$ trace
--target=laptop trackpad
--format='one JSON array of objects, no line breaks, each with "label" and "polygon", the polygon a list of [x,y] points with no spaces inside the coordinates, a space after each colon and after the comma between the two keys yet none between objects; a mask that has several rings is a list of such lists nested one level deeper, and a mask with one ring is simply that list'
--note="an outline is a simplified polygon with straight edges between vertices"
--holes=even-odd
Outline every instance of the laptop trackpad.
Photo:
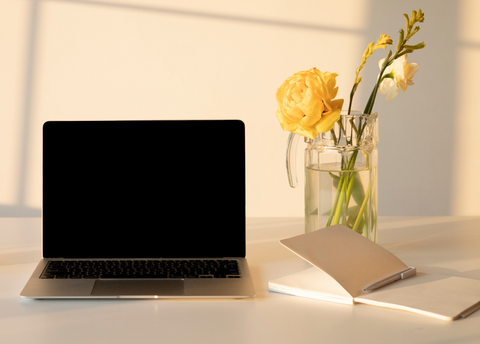
[{"label": "laptop trackpad", "polygon": [[94,285],[91,295],[98,296],[120,296],[125,295],[134,296],[152,296],[156,295],[160,296],[164,295],[169,296],[184,295],[184,280],[97,280]]}]

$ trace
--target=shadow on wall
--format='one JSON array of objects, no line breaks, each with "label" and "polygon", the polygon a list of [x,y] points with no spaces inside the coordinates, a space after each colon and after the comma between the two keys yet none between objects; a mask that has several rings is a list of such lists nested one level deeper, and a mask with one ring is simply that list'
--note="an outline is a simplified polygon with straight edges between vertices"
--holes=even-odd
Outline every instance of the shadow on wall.
[{"label": "shadow on wall", "polygon": [[37,208],[33,208],[20,205],[0,205],[0,217],[41,217],[41,209]]},{"label": "shadow on wall", "polygon": [[[398,43],[398,30],[406,25],[402,14],[406,13],[411,17],[411,11],[421,8],[425,15],[425,22],[419,25],[421,30],[409,43],[414,44],[424,41],[427,47],[409,55],[409,62],[418,63],[420,67],[414,78],[415,85],[409,87],[405,93],[400,92],[399,96],[386,104],[384,95],[378,95],[374,110],[379,113],[379,184],[378,188],[379,206],[379,216],[431,216],[452,215],[453,207],[452,203],[454,143],[459,140],[455,137],[456,85],[458,66],[457,56],[459,45],[458,29],[459,19],[459,3],[452,1],[391,1],[371,0],[370,25],[367,31],[367,39],[365,46],[371,41],[378,39],[381,32],[391,35],[394,42],[393,51]],[[370,63],[363,75],[378,75],[378,65]],[[387,54],[382,52],[374,55],[379,57],[376,62]],[[362,85],[367,89],[373,89]]]}]

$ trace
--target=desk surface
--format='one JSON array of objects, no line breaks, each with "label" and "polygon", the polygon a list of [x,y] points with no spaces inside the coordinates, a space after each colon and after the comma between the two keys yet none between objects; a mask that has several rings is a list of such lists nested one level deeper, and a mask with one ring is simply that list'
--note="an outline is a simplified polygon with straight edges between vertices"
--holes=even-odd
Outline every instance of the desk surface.
[{"label": "desk surface", "polygon": [[[289,274],[308,268],[308,264],[278,244],[280,239],[299,234],[303,232],[303,218],[252,218],[247,221],[247,256],[254,280],[257,295],[254,299],[234,300],[30,300],[20,298],[19,294],[40,258],[40,218],[0,218],[0,342],[7,343],[199,343],[400,343],[480,343],[480,311],[465,319],[448,322],[406,312],[361,305],[349,306],[268,292],[268,281]],[[480,279],[480,217],[386,217],[379,220],[379,243],[394,253],[407,264],[416,266],[419,271]]]}]

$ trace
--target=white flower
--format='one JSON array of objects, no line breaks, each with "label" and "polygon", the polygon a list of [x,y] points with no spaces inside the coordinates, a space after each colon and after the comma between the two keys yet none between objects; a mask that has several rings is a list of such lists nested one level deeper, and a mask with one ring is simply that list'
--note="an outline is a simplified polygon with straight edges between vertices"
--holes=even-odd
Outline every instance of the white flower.
[{"label": "white flower", "polygon": [[[400,87],[404,93],[408,86],[414,84],[412,80],[413,76],[417,72],[419,68],[418,64],[414,63],[408,63],[407,56],[408,55],[404,55],[399,58],[395,60],[391,65],[387,67],[384,73],[385,79],[381,83],[378,90],[379,93],[387,95],[386,102],[388,102],[394,98],[399,94]],[[379,60],[379,66],[381,70],[385,59]]]}]

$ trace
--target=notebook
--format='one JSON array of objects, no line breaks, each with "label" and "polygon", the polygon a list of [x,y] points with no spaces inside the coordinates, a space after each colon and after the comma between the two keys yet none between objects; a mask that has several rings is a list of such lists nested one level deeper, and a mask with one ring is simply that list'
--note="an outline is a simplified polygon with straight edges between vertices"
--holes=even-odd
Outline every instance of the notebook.
[{"label": "notebook", "polygon": [[[255,293],[246,257],[245,125],[241,120],[178,120],[136,121],[49,121],[43,125],[42,253],[43,257],[21,293],[21,297],[32,298],[240,298],[253,297]],[[115,272],[115,265],[123,267]]]},{"label": "notebook", "polygon": [[336,225],[283,240],[280,243],[315,267],[286,276],[278,278],[269,282],[269,290],[274,292],[351,305],[358,303],[412,312],[443,320],[453,320],[466,317],[480,308],[480,280],[418,272],[413,267],[409,267],[389,251],[343,225]]}]

